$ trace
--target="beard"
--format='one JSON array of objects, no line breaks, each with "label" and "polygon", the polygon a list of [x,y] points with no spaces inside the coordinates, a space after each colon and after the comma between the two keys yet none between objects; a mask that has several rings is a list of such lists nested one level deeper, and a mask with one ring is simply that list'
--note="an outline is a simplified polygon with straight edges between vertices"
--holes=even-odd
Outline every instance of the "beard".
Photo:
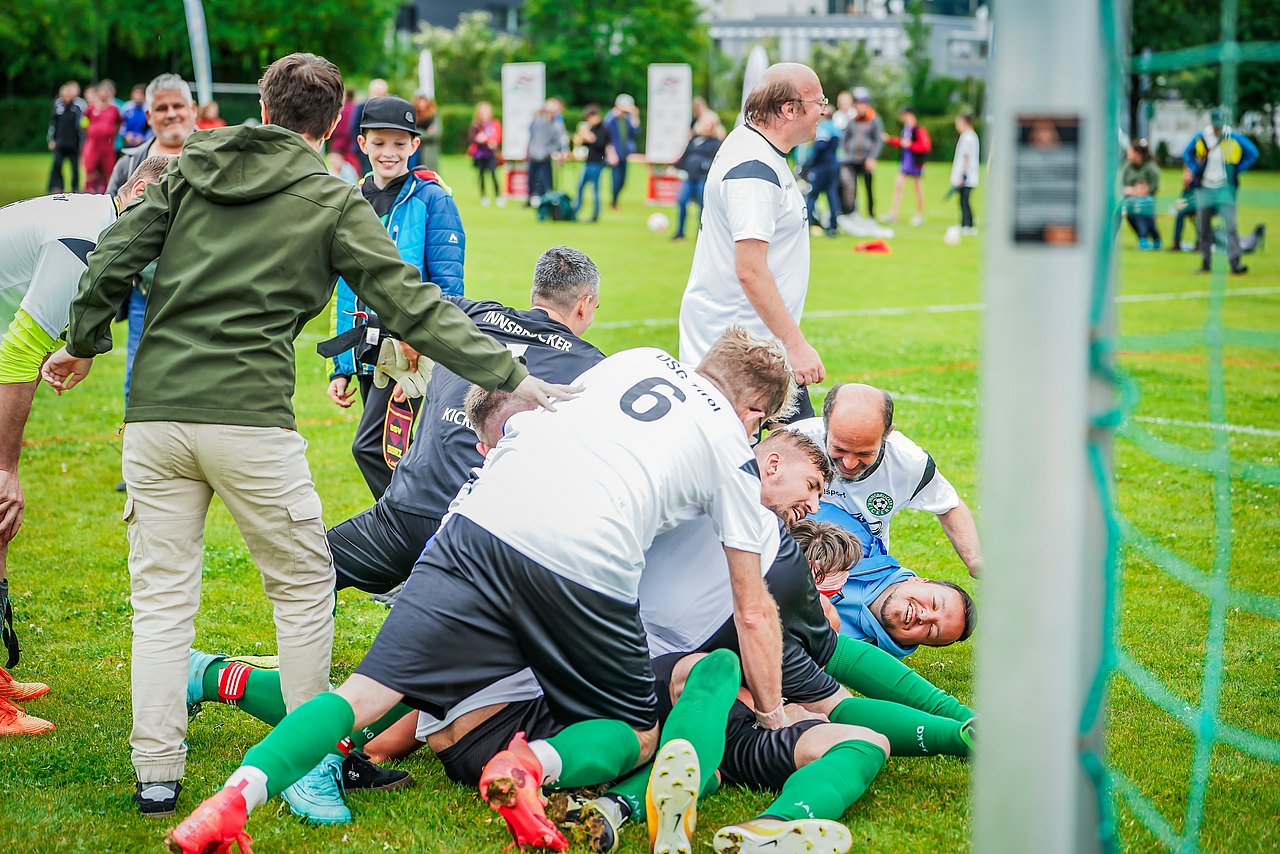
[{"label": "beard", "polygon": [[882,441],[879,452],[876,458],[873,462],[865,467],[857,474],[851,477],[847,477],[840,472],[839,468],[836,469],[836,476],[838,480],[848,483],[855,483],[863,481],[876,471],[881,463],[886,452],[887,442]]}]

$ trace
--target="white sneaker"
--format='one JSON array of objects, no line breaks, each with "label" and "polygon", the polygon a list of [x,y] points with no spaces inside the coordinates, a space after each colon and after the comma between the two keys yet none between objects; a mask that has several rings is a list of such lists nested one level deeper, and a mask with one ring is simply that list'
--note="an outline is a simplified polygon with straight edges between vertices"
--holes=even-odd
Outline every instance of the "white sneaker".
[{"label": "white sneaker", "polygon": [[506,206],[506,198],[503,196],[499,196],[494,199],[496,204],[500,208]]},{"label": "white sneaker", "polygon": [[917,214],[912,217],[910,221],[910,225],[915,226],[919,226],[924,224],[925,220],[924,216],[921,214]]},{"label": "white sneaker", "polygon": [[696,809],[701,780],[697,753],[686,739],[674,739],[661,747],[653,765],[646,797],[646,809],[652,854],[692,854],[692,840],[696,824]]},{"label": "white sneaker", "polygon": [[961,234],[968,236],[974,236],[978,234],[978,229],[973,226],[969,227],[961,227]]},{"label": "white sneaker", "polygon": [[481,200],[481,205],[484,207],[488,207],[490,204],[490,198],[486,196],[482,196]]},{"label": "white sneaker", "polygon": [[854,843],[850,832],[842,823],[820,819],[807,819],[788,821],[761,818],[722,828],[716,833],[713,842],[714,851],[724,854],[846,854]]}]

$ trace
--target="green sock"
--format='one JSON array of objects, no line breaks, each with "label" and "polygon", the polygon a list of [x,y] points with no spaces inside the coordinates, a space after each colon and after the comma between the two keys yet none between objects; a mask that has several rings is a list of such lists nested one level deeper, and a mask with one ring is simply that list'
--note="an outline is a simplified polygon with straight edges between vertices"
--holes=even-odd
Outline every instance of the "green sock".
[{"label": "green sock", "polygon": [[595,719],[570,725],[556,735],[546,740],[560,756],[562,764],[561,773],[553,783],[557,788],[571,788],[590,785],[614,779],[633,769],[640,755],[640,742],[632,727],[621,721],[609,719]]},{"label": "green sock", "polygon": [[808,818],[839,819],[848,808],[859,799],[885,763],[886,755],[878,746],[858,739],[838,743],[817,760],[794,772],[788,779],[776,800],[759,816],[787,820],[796,820]]},{"label": "green sock", "polygon": [[373,723],[352,733],[350,737],[354,749],[360,750],[369,742],[396,723],[406,715],[416,710],[403,703],[397,703],[390,711]]},{"label": "green sock", "polygon": [[[271,726],[277,725],[287,714],[281,688],[279,670],[250,668],[244,686],[243,695],[233,703],[243,711]],[[211,663],[204,672],[202,684],[204,701],[221,701],[219,691],[220,676],[233,662],[223,660]]]},{"label": "green sock", "polygon": [[870,644],[842,635],[838,639],[836,649],[824,669],[840,683],[870,698],[898,703],[932,714],[964,722],[976,716],[973,710],[937,687],[889,653]]},{"label": "green sock", "polygon": [[880,700],[861,698],[850,698],[841,702],[830,715],[830,720],[835,723],[864,726],[888,737],[893,756],[970,755],[971,746],[962,733],[964,724],[951,718],[934,715],[901,704]]},{"label": "green sock", "polygon": [[630,816],[645,817],[645,802],[648,783],[653,763],[647,763],[610,788],[605,794],[616,796],[626,802],[630,810]]},{"label": "green sock", "polygon": [[351,733],[354,727],[354,712],[347,700],[332,691],[315,696],[283,718],[268,736],[248,751],[242,764],[260,769],[267,777],[268,798],[275,796],[309,772],[328,754],[334,752],[336,743]]},{"label": "green sock", "polygon": [[742,682],[741,666],[738,657],[731,650],[719,649],[699,660],[691,669],[682,692],[661,731],[661,744],[680,738],[688,740],[698,754],[700,771],[700,790],[705,788],[713,778],[723,758],[728,717]]}]

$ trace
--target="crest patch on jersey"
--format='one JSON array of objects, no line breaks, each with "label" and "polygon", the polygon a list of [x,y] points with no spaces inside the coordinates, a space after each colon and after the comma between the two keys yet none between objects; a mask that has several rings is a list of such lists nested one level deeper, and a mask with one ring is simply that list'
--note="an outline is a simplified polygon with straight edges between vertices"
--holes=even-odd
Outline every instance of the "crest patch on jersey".
[{"label": "crest patch on jersey", "polygon": [[891,497],[887,494],[883,492],[876,492],[867,497],[866,504],[867,510],[875,516],[884,516],[890,513],[893,509],[894,503]]}]

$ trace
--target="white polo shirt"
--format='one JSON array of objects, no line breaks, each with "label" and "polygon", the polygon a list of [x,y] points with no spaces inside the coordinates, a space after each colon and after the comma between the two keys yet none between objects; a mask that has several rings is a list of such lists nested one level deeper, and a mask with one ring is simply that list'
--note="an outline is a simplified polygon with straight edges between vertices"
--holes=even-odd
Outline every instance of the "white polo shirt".
[{"label": "white polo shirt", "polygon": [[761,336],[773,336],[748,300],[736,272],[735,244],[739,240],[754,239],[768,242],[767,262],[787,311],[798,325],[803,312],[810,270],[809,224],[805,200],[784,155],[751,126],[743,125],[730,132],[714,159],[706,183],[701,219],[690,275],[680,306],[680,361],[697,365],[717,338],[731,325],[741,325]]},{"label": "white polo shirt", "polygon": [[[937,469],[932,457],[918,445],[896,429],[886,437],[884,455],[864,479],[857,481],[844,480],[837,474],[824,492],[822,500],[841,508],[867,525],[871,532],[883,540],[886,550],[890,552],[889,529],[891,519],[900,509],[909,508],[923,510],[936,514],[945,513],[959,505],[960,499],[954,487]],[[806,435],[825,450],[827,446],[823,421],[820,416],[793,423],[789,428]]]}]

